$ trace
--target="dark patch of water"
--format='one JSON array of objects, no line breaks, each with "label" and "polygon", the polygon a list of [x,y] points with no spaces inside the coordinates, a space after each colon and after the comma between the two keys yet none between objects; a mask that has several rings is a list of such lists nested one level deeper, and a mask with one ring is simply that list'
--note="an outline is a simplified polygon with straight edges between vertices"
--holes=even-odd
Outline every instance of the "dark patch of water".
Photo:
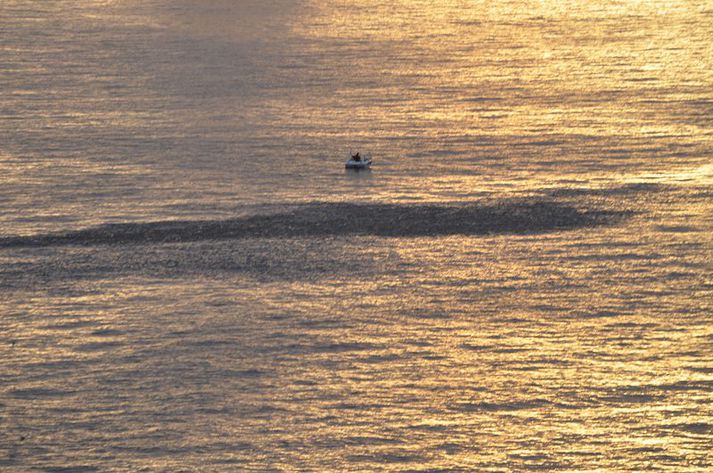
[{"label": "dark patch of water", "polygon": [[314,237],[364,235],[391,237],[414,237],[464,234],[469,235],[540,232],[600,225],[614,222],[625,216],[624,212],[596,209],[582,209],[549,200],[511,200],[484,204],[464,205],[430,205],[323,203],[308,204],[287,212],[223,220],[189,221],[171,221],[109,224],[69,232],[0,238],[0,248],[57,246],[64,245],[88,245],[167,243],[225,239]]}]

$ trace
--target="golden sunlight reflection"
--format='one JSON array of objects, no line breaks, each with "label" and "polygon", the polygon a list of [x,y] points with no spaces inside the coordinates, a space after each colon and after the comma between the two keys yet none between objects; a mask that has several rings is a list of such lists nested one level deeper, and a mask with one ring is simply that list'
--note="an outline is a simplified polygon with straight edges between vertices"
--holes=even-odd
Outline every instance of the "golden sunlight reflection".
[{"label": "golden sunlight reflection", "polygon": [[[704,472],[712,465],[713,315],[713,178],[711,120],[713,109],[713,11],[707,0],[337,0],[115,0],[2,0],[0,6],[0,177],[0,469],[13,473],[32,471],[621,471]],[[374,152],[371,172],[346,172],[343,156],[350,148]]]},{"label": "golden sunlight reflection", "polygon": [[623,181],[633,183],[642,182],[672,184],[684,184],[703,186],[708,186],[713,185],[713,164],[706,164],[693,168],[645,173],[634,176],[627,176]]}]

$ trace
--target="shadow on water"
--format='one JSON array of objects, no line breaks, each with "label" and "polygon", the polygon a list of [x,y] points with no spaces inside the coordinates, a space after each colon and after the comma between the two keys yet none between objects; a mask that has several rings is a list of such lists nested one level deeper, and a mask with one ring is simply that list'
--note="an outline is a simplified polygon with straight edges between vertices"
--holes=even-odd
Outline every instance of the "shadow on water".
[{"label": "shadow on water", "polygon": [[0,248],[78,245],[131,244],[185,242],[209,240],[256,238],[278,238],[365,235],[388,237],[412,237],[454,235],[479,235],[505,233],[532,233],[616,223],[627,213],[597,209],[583,209],[547,200],[509,200],[486,204],[457,205],[316,203],[304,205],[281,213],[221,220],[165,221],[142,223],[107,224],[75,231],[0,238]]}]

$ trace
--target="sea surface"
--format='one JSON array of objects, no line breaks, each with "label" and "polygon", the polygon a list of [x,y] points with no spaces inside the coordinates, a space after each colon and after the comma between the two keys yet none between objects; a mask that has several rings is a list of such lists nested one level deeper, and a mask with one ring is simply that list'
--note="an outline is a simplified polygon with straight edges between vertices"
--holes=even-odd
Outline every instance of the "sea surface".
[{"label": "sea surface", "polygon": [[[713,3],[709,0],[233,0],[1,0],[0,5],[0,468],[3,472],[356,471],[393,472],[626,471],[713,472]],[[348,152],[372,152],[371,172],[345,172],[343,164]]]}]

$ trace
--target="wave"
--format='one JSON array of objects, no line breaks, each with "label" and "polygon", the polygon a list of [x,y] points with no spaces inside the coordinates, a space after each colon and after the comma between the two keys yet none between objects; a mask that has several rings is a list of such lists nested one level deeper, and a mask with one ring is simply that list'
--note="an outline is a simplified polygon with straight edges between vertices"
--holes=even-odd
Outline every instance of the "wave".
[{"label": "wave", "polygon": [[37,247],[72,245],[107,245],[186,242],[210,240],[256,238],[277,238],[368,235],[387,237],[410,237],[456,235],[478,235],[508,233],[532,233],[608,224],[620,220],[625,212],[597,209],[583,209],[551,201],[535,201],[511,200],[487,204],[474,204],[464,205],[315,203],[303,205],[281,213],[256,215],[231,219],[217,220],[168,221],[108,224],[72,231],[0,238],[0,248]]}]

